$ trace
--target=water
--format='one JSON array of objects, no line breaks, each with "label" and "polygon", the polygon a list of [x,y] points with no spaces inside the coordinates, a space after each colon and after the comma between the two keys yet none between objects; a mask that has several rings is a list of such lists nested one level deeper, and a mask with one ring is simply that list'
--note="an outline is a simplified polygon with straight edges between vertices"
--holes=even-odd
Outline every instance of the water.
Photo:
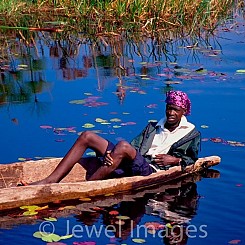
[{"label": "water", "polygon": [[[155,235],[145,232],[144,225],[148,222],[165,225],[180,225],[181,233],[175,235],[176,240],[180,234],[188,234],[182,244],[245,244],[244,203],[245,199],[244,182],[244,123],[245,73],[236,71],[245,69],[245,36],[244,21],[240,20],[235,24],[227,24],[227,29],[221,26],[213,38],[209,38],[209,44],[200,41],[194,49],[191,42],[177,43],[167,45],[167,54],[160,53],[155,49],[155,56],[151,53],[152,45],[150,41],[137,45],[129,44],[124,46],[123,55],[119,60],[109,47],[105,48],[101,43],[100,49],[94,49],[87,43],[76,46],[69,46],[67,42],[62,43],[63,48],[56,48],[57,43],[50,39],[40,38],[36,45],[38,53],[32,45],[29,50],[14,46],[10,52],[30,53],[34,58],[34,69],[32,73],[23,66],[19,67],[24,69],[22,77],[5,72],[5,79],[18,83],[26,92],[28,100],[19,103],[14,95],[1,99],[2,103],[0,107],[1,163],[9,163],[23,159],[37,159],[41,157],[60,157],[64,155],[87,123],[95,125],[91,130],[98,130],[101,135],[114,142],[122,139],[131,140],[146,124],[148,120],[158,120],[164,115],[164,92],[171,88],[183,90],[188,93],[192,102],[192,113],[189,119],[201,131],[203,140],[200,156],[219,155],[222,159],[221,163],[205,176],[194,176],[181,181],[139,192],[110,196],[88,202],[76,201],[53,205],[49,209],[41,211],[35,216],[22,217],[23,209],[1,215],[0,244],[46,244],[39,238],[34,238],[32,234],[40,229],[46,224],[47,231],[51,232],[54,227],[55,234],[64,235],[73,233],[73,237],[59,241],[68,244],[76,244],[88,241],[92,244],[134,244],[133,238],[145,239],[145,244],[168,244],[161,229],[156,231]],[[108,212],[113,210],[128,218],[120,231],[113,215]],[[20,65],[29,65],[33,60],[26,58],[15,58],[11,65],[14,71]],[[121,101],[117,92],[120,84],[125,90],[126,96]],[[40,87],[26,86],[27,81],[39,81]],[[96,122],[96,118],[105,119],[112,124],[101,124]],[[44,223],[44,218],[57,217],[57,221]],[[85,100],[86,104],[74,104],[74,100]],[[66,57],[64,48],[71,53],[70,57]],[[119,69],[120,65],[127,67],[126,72]],[[19,87],[10,88],[17,94]],[[169,81],[179,83],[166,86]],[[219,138],[223,143],[213,143]],[[100,231],[98,236],[92,229]],[[78,208],[70,207],[79,204]]]}]

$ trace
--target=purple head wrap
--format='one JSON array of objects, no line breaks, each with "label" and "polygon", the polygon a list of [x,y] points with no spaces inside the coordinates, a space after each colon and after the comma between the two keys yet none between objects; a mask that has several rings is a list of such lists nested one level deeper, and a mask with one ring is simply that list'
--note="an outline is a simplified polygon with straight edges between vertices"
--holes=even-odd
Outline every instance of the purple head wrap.
[{"label": "purple head wrap", "polygon": [[170,91],[166,94],[167,96],[165,102],[168,104],[170,104],[181,107],[182,108],[187,111],[186,112],[185,115],[189,115],[191,111],[191,103],[186,93],[185,93],[181,91]]}]

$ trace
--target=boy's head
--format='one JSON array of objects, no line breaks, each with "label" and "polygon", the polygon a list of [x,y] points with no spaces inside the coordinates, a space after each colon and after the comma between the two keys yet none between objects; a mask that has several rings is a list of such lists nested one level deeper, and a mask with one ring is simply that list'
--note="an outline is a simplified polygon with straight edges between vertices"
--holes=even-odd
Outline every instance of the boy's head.
[{"label": "boy's head", "polygon": [[188,116],[191,112],[191,104],[190,100],[187,95],[187,94],[181,91],[170,91],[166,94],[167,96],[165,102],[170,105],[172,105],[180,107],[185,110],[185,114],[184,115]]}]

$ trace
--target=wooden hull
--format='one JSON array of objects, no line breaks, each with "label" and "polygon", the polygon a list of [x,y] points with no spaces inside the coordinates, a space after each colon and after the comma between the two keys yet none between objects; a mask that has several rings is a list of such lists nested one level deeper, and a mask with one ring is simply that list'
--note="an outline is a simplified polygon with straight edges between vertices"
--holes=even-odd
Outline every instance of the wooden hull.
[{"label": "wooden hull", "polygon": [[144,187],[166,182],[183,177],[189,174],[200,171],[220,163],[220,157],[216,156],[209,156],[211,157],[199,158],[195,164],[187,167],[183,173],[180,166],[173,167],[166,171],[160,171],[147,176],[137,176],[114,179],[95,181],[85,181],[86,171],[78,164],[76,165],[66,178],[63,179],[62,182],[53,184],[17,187],[15,186],[21,179],[30,182],[35,181],[43,178],[53,171],[61,159],[57,158],[23,162],[19,163],[5,164],[0,165],[0,210],[15,208],[24,205],[39,204],[57,201],[58,200],[67,200],[90,197],[122,192],[144,188]]},{"label": "wooden hull", "polygon": [[56,203],[49,204],[49,208],[45,209],[38,213],[38,220],[36,215],[32,216],[28,216],[22,215],[25,210],[17,209],[8,210],[4,210],[0,211],[0,229],[10,229],[19,225],[28,224],[38,224],[42,220],[48,217],[62,218],[66,218],[72,215],[81,215],[85,213],[88,215],[91,214],[93,218],[96,212],[100,212],[104,213],[111,209],[107,207],[112,207],[123,201],[124,202],[134,202],[139,206],[139,209],[142,209],[142,205],[145,206],[145,201],[141,202],[142,198],[146,196],[147,199],[152,198],[154,200],[156,192],[158,195],[166,192],[169,196],[169,189],[171,194],[173,190],[180,190],[184,186],[189,183],[195,183],[202,180],[204,178],[219,178],[220,174],[218,170],[212,169],[207,169],[204,174],[199,172],[194,173],[177,179],[164,184],[165,185],[160,184],[148,187],[138,190],[130,190],[126,192],[120,193],[116,193],[113,195],[108,195],[100,197],[91,198],[91,200],[86,199],[76,200],[68,200]]}]

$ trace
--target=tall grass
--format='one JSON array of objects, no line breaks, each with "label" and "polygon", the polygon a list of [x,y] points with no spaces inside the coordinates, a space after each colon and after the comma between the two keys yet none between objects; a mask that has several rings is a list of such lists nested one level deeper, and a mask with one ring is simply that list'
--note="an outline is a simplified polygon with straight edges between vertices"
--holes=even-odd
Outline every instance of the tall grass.
[{"label": "tall grass", "polygon": [[235,6],[241,6],[244,0],[149,0],[1,0],[0,5],[0,25],[8,26],[42,27],[63,22],[67,24],[62,27],[67,29],[93,33],[117,32],[118,33],[125,29],[133,31],[148,33],[153,36],[159,32],[165,32],[171,30],[176,30],[182,33],[191,33],[214,29],[218,23],[231,13]]}]

